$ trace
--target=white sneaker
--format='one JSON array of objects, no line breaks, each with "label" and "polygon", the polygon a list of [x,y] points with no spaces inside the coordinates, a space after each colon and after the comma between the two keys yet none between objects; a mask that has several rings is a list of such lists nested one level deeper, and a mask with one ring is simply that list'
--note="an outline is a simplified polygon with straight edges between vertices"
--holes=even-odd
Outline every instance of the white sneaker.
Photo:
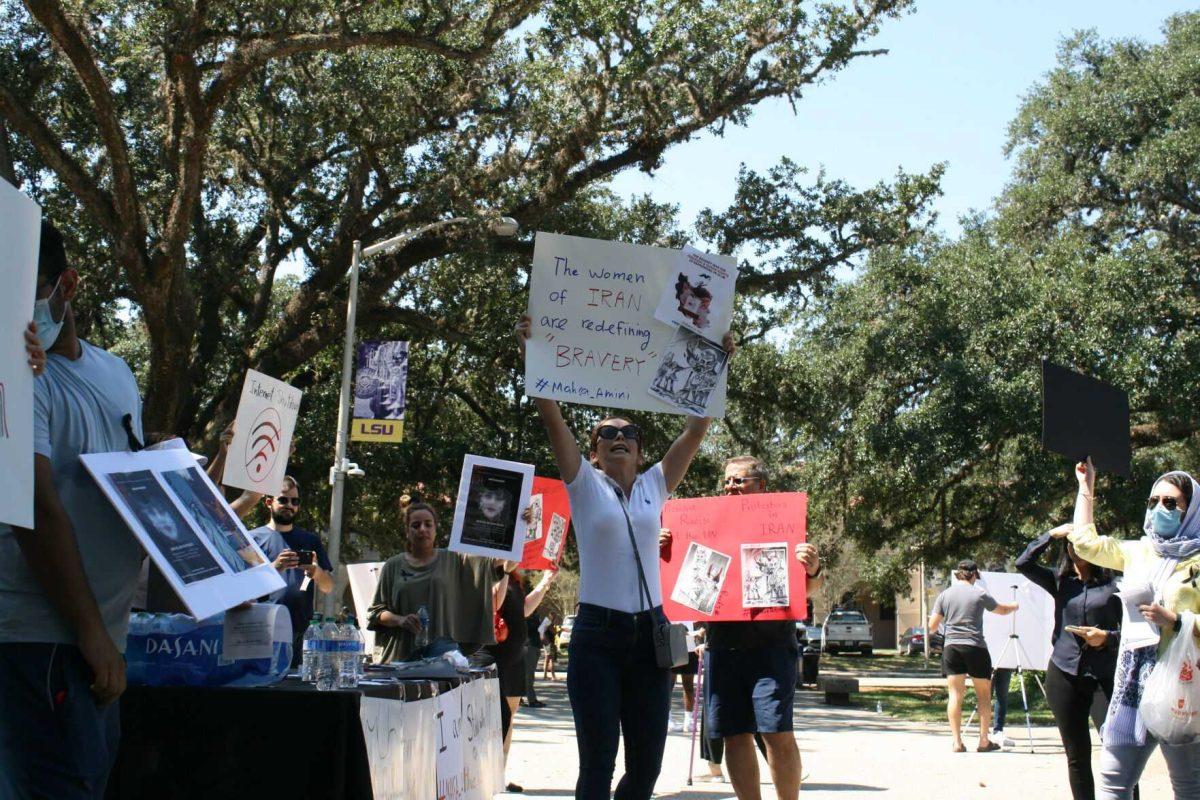
[{"label": "white sneaker", "polygon": [[692,733],[695,729],[695,720],[694,713],[688,712],[684,712],[683,718],[682,729],[687,732]]},{"label": "white sneaker", "polygon": [[989,737],[990,741],[1003,747],[1015,747],[1016,744],[1013,740],[1006,736],[1003,730],[995,730],[990,733]]},{"label": "white sneaker", "polygon": [[668,724],[668,731],[673,732],[678,732],[683,730],[683,723],[671,717]]}]

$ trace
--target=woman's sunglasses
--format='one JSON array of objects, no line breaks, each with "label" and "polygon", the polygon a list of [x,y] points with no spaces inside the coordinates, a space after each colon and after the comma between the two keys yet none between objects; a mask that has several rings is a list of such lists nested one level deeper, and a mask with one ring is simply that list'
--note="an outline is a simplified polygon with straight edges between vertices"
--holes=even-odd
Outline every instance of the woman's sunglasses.
[{"label": "woman's sunglasses", "polygon": [[1168,511],[1175,511],[1179,505],[1178,499],[1174,497],[1166,496],[1161,497],[1156,495],[1153,495],[1148,498],[1146,509],[1152,509],[1161,503],[1164,508]]},{"label": "woman's sunglasses", "polygon": [[628,441],[639,441],[640,429],[636,424],[629,424],[622,427],[611,425],[601,425],[597,431],[597,434],[600,439],[613,440],[620,434]]}]

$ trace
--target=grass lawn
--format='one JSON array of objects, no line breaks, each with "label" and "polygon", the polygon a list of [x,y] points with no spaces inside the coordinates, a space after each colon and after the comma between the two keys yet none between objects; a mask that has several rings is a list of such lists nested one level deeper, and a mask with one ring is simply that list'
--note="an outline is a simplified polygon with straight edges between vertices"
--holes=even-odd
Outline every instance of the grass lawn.
[{"label": "grass lawn", "polygon": [[[861,692],[853,696],[853,701],[858,707],[873,710],[880,704],[884,713],[905,720],[941,722],[946,720],[947,692],[945,688],[929,689],[918,688],[908,689],[873,689],[866,686]],[[1027,679],[1027,694],[1030,705],[1030,716],[1033,724],[1053,724],[1053,717],[1042,694],[1031,679]],[[1011,684],[1007,709],[1007,729],[1014,729],[1024,725],[1025,720],[1019,685],[1015,680]],[[969,687],[964,705],[964,720],[976,707],[974,692]]]},{"label": "grass lawn", "polygon": [[832,670],[853,672],[866,676],[876,673],[910,674],[914,677],[940,676],[940,660],[935,657],[927,664],[921,656],[910,657],[899,655],[893,650],[878,650],[870,656],[855,654],[822,655],[821,664],[822,670]]}]

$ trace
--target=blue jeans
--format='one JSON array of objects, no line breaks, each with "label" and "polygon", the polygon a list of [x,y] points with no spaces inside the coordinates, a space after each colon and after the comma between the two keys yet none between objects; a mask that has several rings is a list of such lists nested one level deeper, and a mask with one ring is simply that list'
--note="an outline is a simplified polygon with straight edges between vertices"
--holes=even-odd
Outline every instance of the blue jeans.
[{"label": "blue jeans", "polygon": [[575,794],[576,800],[609,800],[619,740],[624,734],[625,772],[615,791],[615,800],[649,800],[661,768],[667,733],[672,680],[669,670],[657,666],[652,637],[653,626],[666,621],[660,608],[634,615],[589,604],[580,604],[569,645],[567,687],[574,718],[580,768]]},{"label": "blue jeans", "polygon": [[58,800],[101,800],[116,754],[119,741],[119,711],[116,703],[100,709],[89,690],[93,675],[76,646],[34,643],[0,643],[0,798],[18,800],[29,798],[54,798]]},{"label": "blue jeans", "polygon": [[992,727],[994,731],[1000,731],[1005,728],[1007,709],[1008,694],[1013,670],[1006,668],[998,668],[994,670],[992,681],[993,707],[993,718]]}]

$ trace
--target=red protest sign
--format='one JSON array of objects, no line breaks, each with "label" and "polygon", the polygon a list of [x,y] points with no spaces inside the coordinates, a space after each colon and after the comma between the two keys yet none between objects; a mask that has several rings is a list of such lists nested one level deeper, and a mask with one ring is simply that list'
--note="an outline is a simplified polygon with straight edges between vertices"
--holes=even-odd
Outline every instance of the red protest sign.
[{"label": "red protest sign", "polygon": [[533,524],[529,526],[528,537],[526,542],[520,568],[530,570],[557,570],[564,551],[570,523],[570,506],[565,484],[559,480],[535,476],[532,489]]},{"label": "red protest sign", "polygon": [[677,500],[669,501],[664,508],[661,524],[672,532],[670,549],[664,549],[659,557],[664,611],[671,621],[758,621],[803,619],[806,614],[806,575],[803,565],[794,558],[795,545],[805,542],[807,497],[805,493],[774,493]]}]

